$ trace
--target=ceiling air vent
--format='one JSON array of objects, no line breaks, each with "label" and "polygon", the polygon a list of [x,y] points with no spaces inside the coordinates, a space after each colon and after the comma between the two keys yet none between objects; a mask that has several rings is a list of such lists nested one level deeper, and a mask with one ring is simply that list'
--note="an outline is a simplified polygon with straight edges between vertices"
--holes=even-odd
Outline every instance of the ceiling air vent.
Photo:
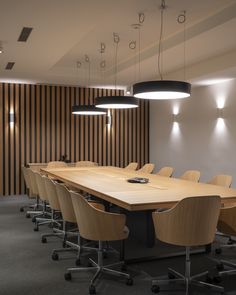
[{"label": "ceiling air vent", "polygon": [[12,69],[15,64],[15,62],[8,62],[5,68],[7,70],[12,70]]},{"label": "ceiling air vent", "polygon": [[23,27],[23,28],[19,36],[18,41],[19,42],[26,42],[29,37],[29,34],[30,36],[32,30],[34,29],[30,27]]}]

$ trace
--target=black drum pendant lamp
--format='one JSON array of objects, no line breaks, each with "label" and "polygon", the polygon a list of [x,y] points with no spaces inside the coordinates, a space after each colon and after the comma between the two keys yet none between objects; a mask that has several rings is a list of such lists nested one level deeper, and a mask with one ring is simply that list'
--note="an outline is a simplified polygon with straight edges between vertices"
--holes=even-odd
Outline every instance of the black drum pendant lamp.
[{"label": "black drum pendant lamp", "polygon": [[186,82],[181,81],[167,80],[159,80],[155,81],[149,81],[137,83],[133,85],[133,93],[135,97],[143,99],[176,99],[189,97],[191,92],[191,84]]},{"label": "black drum pendant lamp", "polygon": [[105,109],[97,108],[96,106],[92,105],[75,105],[73,106],[72,107],[72,114],[79,115],[102,115],[106,114],[106,110]]},{"label": "black drum pendant lamp", "polygon": [[[72,108],[72,114],[77,115],[103,115],[107,114],[106,110],[104,109],[98,108],[94,105],[73,105]],[[86,54],[85,57],[85,61],[88,65],[88,90],[90,86],[90,60],[88,56]],[[81,65],[81,63],[79,62],[77,62],[77,67],[78,69]]]},{"label": "black drum pendant lamp", "polygon": [[[120,109],[137,108],[139,105],[138,98],[137,98],[130,96],[121,96],[115,95],[117,96],[103,96],[95,98],[95,104],[97,108],[114,109]],[[115,33],[113,33],[113,37],[116,48],[115,55],[115,87],[116,89],[117,75],[117,58],[118,46],[120,39],[119,35]]]},{"label": "black drum pendant lamp", "polygon": [[101,96],[103,97],[99,97],[95,98],[95,104],[97,108],[114,109],[123,109],[134,108],[138,107],[138,98],[137,98],[130,96]]},{"label": "black drum pendant lamp", "polygon": [[[161,100],[162,99],[177,99],[189,97],[191,93],[191,84],[187,82],[182,81],[168,80],[164,80],[161,71],[160,63],[161,57],[161,46],[163,31],[163,13],[166,8],[165,0],[161,0],[161,5],[160,9],[161,13],[161,19],[160,38],[159,42],[158,61],[158,69],[161,80],[140,82],[133,85],[133,95],[138,98],[145,99]],[[180,16],[183,18],[181,22],[178,18],[179,23],[185,22],[185,13]]]}]

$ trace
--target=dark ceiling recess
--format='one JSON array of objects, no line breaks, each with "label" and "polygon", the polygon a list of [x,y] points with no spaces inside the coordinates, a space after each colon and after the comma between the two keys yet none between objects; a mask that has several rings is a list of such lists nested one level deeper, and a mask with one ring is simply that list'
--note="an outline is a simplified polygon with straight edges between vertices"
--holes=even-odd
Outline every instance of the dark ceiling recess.
[{"label": "dark ceiling recess", "polygon": [[8,62],[5,68],[7,70],[12,70],[12,69],[15,64],[15,62]]},{"label": "dark ceiling recess", "polygon": [[30,36],[32,30],[34,29],[30,27],[23,27],[23,28],[18,39],[18,42],[26,42],[29,37],[29,34]]}]

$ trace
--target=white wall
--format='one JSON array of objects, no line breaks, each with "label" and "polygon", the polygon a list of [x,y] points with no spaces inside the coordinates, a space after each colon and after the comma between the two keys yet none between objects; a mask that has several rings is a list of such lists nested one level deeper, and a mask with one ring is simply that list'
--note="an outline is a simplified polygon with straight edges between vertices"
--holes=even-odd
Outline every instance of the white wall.
[{"label": "white wall", "polygon": [[[236,188],[236,80],[231,80],[226,82],[209,86],[199,87],[193,88],[191,97],[187,99],[175,101],[151,101],[150,108],[150,162],[155,163],[157,169],[169,165],[175,168],[174,175],[176,177],[180,176],[186,169],[196,169],[201,171],[201,177],[200,181],[207,181],[217,174],[230,174],[234,177],[232,186]],[[219,119],[217,108],[219,104],[224,105],[223,112],[224,119]],[[174,123],[173,112],[175,108],[179,109],[179,113],[177,116],[178,123]]]}]

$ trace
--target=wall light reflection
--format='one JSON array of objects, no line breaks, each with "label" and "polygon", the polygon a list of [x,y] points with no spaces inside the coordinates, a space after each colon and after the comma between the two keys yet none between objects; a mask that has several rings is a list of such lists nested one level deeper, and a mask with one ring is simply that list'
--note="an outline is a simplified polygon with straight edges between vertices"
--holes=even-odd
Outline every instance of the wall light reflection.
[{"label": "wall light reflection", "polygon": [[218,118],[217,121],[216,126],[216,130],[219,134],[220,133],[224,132],[226,128],[224,119],[222,118]]},{"label": "wall light reflection", "polygon": [[179,124],[178,122],[173,122],[172,133],[174,135],[176,135],[180,133],[180,129]]}]

